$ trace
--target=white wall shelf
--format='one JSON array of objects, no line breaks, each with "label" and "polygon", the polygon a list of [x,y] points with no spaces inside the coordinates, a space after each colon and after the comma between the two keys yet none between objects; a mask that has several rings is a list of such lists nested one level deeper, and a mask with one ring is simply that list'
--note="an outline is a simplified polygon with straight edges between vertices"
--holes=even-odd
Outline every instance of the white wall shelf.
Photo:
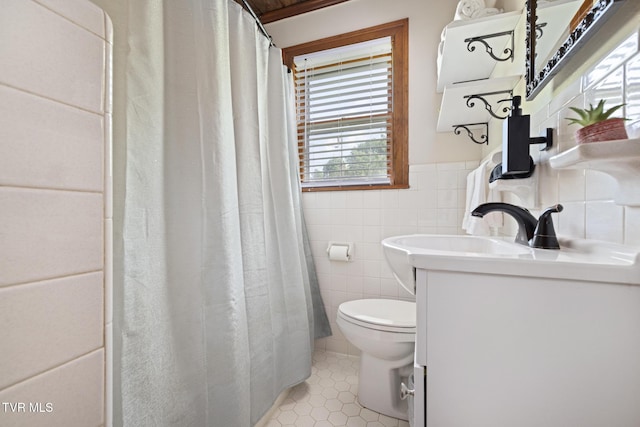
[{"label": "white wall shelf", "polygon": [[[467,96],[479,94],[484,94],[505,91],[511,91],[520,80],[521,76],[510,76],[505,77],[467,82],[450,84],[446,86],[443,94],[437,128],[437,132],[452,132],[455,125],[471,123],[487,123],[492,118],[490,113],[486,109],[483,103],[477,100],[472,103],[476,104],[471,108],[467,105]],[[503,116],[508,115],[501,109],[512,106],[510,102],[497,103],[498,100],[507,99],[512,97],[507,93],[499,95],[489,96],[485,97],[491,103],[493,110]]]},{"label": "white wall shelf", "polygon": [[[440,94],[448,84],[489,78],[498,62],[490,56],[482,45],[474,44],[475,50],[471,53],[467,47],[466,39],[485,36],[514,30],[522,16],[522,11],[515,11],[471,20],[462,20],[454,21],[445,27],[438,67],[438,75],[437,90]],[[501,55],[505,48],[511,48],[512,39],[508,37],[498,37],[489,41],[496,55]]]},{"label": "white wall shelf", "polygon": [[608,174],[616,180],[617,185],[615,200],[618,205],[640,206],[640,160],[640,138],[581,144],[552,157],[549,160],[551,167],[558,169],[592,169]]}]

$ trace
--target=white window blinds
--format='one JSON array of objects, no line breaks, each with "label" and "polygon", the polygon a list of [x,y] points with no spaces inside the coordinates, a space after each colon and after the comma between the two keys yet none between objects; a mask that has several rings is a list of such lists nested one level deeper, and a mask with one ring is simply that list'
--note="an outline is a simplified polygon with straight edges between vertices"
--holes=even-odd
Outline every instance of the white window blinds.
[{"label": "white window blinds", "polygon": [[390,173],[392,149],[393,77],[391,37],[384,37],[379,39],[300,56],[294,58],[297,108],[297,119],[300,161],[300,173],[303,187],[365,185],[388,184],[391,178]]}]

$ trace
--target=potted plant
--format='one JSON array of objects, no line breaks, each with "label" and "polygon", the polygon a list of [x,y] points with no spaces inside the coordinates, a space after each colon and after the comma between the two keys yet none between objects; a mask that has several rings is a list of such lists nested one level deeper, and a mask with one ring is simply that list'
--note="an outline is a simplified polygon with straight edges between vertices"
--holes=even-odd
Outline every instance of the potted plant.
[{"label": "potted plant", "polygon": [[628,137],[625,126],[626,118],[610,118],[612,114],[626,104],[617,105],[605,111],[604,108],[605,100],[601,100],[595,108],[591,103],[589,109],[583,109],[572,107],[568,107],[578,114],[580,118],[566,118],[573,124],[578,124],[583,126],[581,129],[577,130],[575,134],[578,144],[593,142],[627,139]]}]

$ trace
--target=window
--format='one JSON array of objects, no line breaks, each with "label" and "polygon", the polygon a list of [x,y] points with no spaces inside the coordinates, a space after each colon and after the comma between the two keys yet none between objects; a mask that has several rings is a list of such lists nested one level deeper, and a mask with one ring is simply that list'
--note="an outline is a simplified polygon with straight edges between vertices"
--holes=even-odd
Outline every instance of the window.
[{"label": "window", "polygon": [[408,19],[283,49],[284,61],[294,73],[296,92],[297,124],[300,170],[303,191],[396,188],[408,188],[407,111],[407,73]]}]

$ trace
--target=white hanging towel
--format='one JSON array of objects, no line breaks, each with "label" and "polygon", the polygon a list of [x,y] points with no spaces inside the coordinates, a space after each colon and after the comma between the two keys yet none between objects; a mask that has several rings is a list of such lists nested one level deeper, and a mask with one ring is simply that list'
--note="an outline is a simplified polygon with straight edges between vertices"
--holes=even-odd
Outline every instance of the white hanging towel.
[{"label": "white hanging towel", "polygon": [[469,173],[467,177],[466,206],[462,224],[462,228],[469,234],[476,235],[491,235],[491,228],[501,227],[503,224],[503,218],[501,212],[493,212],[486,215],[482,218],[472,216],[471,213],[477,206],[484,203],[501,201],[499,193],[488,188],[488,175],[492,165],[491,158],[482,162],[478,168]]}]

